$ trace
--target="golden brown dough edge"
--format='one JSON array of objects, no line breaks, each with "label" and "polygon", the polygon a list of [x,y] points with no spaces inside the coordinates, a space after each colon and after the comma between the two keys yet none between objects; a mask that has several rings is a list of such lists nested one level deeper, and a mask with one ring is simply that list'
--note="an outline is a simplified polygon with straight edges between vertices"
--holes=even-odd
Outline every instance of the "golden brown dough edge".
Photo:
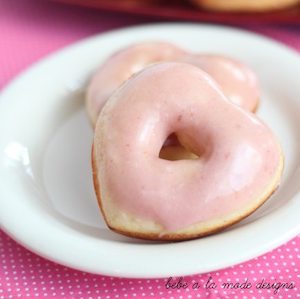
[{"label": "golden brown dough edge", "polygon": [[300,0],[244,0],[240,0],[232,2],[225,0],[190,0],[191,2],[200,7],[209,10],[217,11],[232,12],[265,12],[274,10],[278,10],[291,7],[296,5],[300,3]]}]

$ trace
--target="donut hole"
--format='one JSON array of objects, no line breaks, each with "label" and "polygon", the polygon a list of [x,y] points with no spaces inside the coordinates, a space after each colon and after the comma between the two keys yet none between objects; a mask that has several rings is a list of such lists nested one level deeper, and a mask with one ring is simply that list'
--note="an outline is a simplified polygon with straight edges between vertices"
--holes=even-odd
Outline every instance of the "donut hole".
[{"label": "donut hole", "polygon": [[175,133],[171,133],[166,139],[159,153],[159,158],[162,159],[170,161],[187,160],[192,160],[199,159],[199,156],[184,147],[180,142],[177,137]]}]

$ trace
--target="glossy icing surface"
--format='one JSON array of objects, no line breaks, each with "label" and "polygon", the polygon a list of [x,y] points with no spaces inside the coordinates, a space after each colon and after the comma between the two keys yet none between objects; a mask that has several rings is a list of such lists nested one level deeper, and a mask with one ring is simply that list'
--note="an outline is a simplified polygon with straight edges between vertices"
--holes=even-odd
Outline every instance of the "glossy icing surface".
[{"label": "glossy icing surface", "polygon": [[[129,214],[142,219],[152,220],[160,224],[168,231],[177,230],[198,222],[217,218],[242,207],[258,197],[266,187],[277,171],[281,153],[280,149],[270,129],[252,114],[234,105],[225,97],[215,82],[205,73],[198,68],[191,65],[180,63],[162,63],[148,68],[133,77],[114,93],[103,109],[96,125],[94,141],[94,151],[103,202],[107,197]],[[168,161],[159,158],[159,152],[167,137],[175,131],[182,145],[191,150],[201,158],[193,160]]]},{"label": "glossy icing surface", "polygon": [[220,55],[206,54],[190,54],[185,56],[180,60],[183,62],[190,63],[198,67],[199,67],[213,77],[219,85],[226,96],[234,103],[249,111],[254,111],[258,105],[260,95],[259,92],[259,86],[256,75],[254,73],[248,66],[234,59]]},{"label": "glossy icing surface", "polygon": [[185,54],[185,51],[170,43],[156,41],[158,42],[150,42],[140,43],[121,50],[110,57],[106,61],[94,75],[88,87],[87,91],[86,102],[87,110],[90,116],[93,125],[95,125],[98,116],[103,106],[113,92],[125,81],[132,75],[148,65],[162,61],[174,60]]},{"label": "glossy icing surface", "polygon": [[253,111],[257,108],[260,95],[259,85],[255,74],[248,66],[232,58],[219,55],[205,54],[195,54],[189,53],[169,42],[156,42],[146,42],[133,45],[119,51],[107,59],[103,65],[98,69],[92,78],[87,90],[86,101],[86,107],[92,123],[94,127],[98,116],[103,106],[113,92],[131,76],[145,67],[151,64],[164,61],[179,61],[192,64],[202,69],[214,78],[221,87],[224,93],[231,101],[249,111]]}]

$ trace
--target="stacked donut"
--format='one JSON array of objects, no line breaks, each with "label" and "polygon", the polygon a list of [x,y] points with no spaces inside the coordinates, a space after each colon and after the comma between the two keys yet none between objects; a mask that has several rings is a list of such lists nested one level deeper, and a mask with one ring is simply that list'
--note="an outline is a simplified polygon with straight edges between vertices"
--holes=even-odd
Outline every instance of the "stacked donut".
[{"label": "stacked donut", "polygon": [[[295,6],[300,4],[300,0],[181,0],[181,2],[188,4],[189,2],[195,6],[206,10],[213,11],[228,12],[257,13],[261,13],[291,8]],[[163,4],[172,5],[173,0],[167,1],[169,0],[121,0],[122,5],[129,6],[138,6],[150,4]]]},{"label": "stacked donut", "polygon": [[263,12],[283,9],[299,5],[300,0],[191,0],[191,2],[200,7],[209,10],[229,12]]},{"label": "stacked donut", "polygon": [[242,63],[234,59],[218,55],[189,53],[175,45],[165,42],[152,42],[133,45],[114,54],[102,65],[92,78],[87,90],[86,103],[87,110],[95,130],[92,154],[92,160],[94,184],[99,205],[108,227],[117,232],[133,237],[156,240],[185,240],[207,235],[221,230],[241,220],[250,214],[266,201],[278,186],[283,168],[283,155],[279,144],[270,129],[252,113],[257,109],[259,98],[259,89],[257,79],[253,71]]}]

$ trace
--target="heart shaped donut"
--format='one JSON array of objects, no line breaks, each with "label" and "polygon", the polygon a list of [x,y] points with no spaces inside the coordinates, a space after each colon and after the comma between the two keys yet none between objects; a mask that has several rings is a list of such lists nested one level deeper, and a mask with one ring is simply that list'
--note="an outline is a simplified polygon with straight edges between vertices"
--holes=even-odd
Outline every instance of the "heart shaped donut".
[{"label": "heart shaped donut", "polygon": [[[96,124],[92,155],[94,185],[100,207],[107,224],[111,229],[128,236],[156,240],[184,240],[206,235],[223,229],[247,216],[265,202],[278,186],[283,168],[283,157],[280,146],[269,128],[254,115],[231,103],[223,94],[220,88],[211,77],[197,67],[184,63],[168,62],[150,66],[132,77],[115,92],[103,108]],[[166,139],[171,133],[175,133],[183,146],[197,155],[198,159],[172,161],[161,159],[159,153]]]},{"label": "heart shaped donut", "polygon": [[250,111],[254,111],[258,105],[259,97],[259,86],[254,72],[247,66],[240,62],[228,57],[217,55],[198,55],[189,53],[175,45],[168,42],[154,41],[135,44],[125,48],[119,51],[107,59],[103,65],[97,70],[90,83],[87,89],[86,102],[86,109],[94,127],[98,116],[104,104],[115,90],[133,74],[152,64],[165,61],[180,61],[192,64],[201,68],[213,77],[221,87],[225,95],[233,102]]}]

